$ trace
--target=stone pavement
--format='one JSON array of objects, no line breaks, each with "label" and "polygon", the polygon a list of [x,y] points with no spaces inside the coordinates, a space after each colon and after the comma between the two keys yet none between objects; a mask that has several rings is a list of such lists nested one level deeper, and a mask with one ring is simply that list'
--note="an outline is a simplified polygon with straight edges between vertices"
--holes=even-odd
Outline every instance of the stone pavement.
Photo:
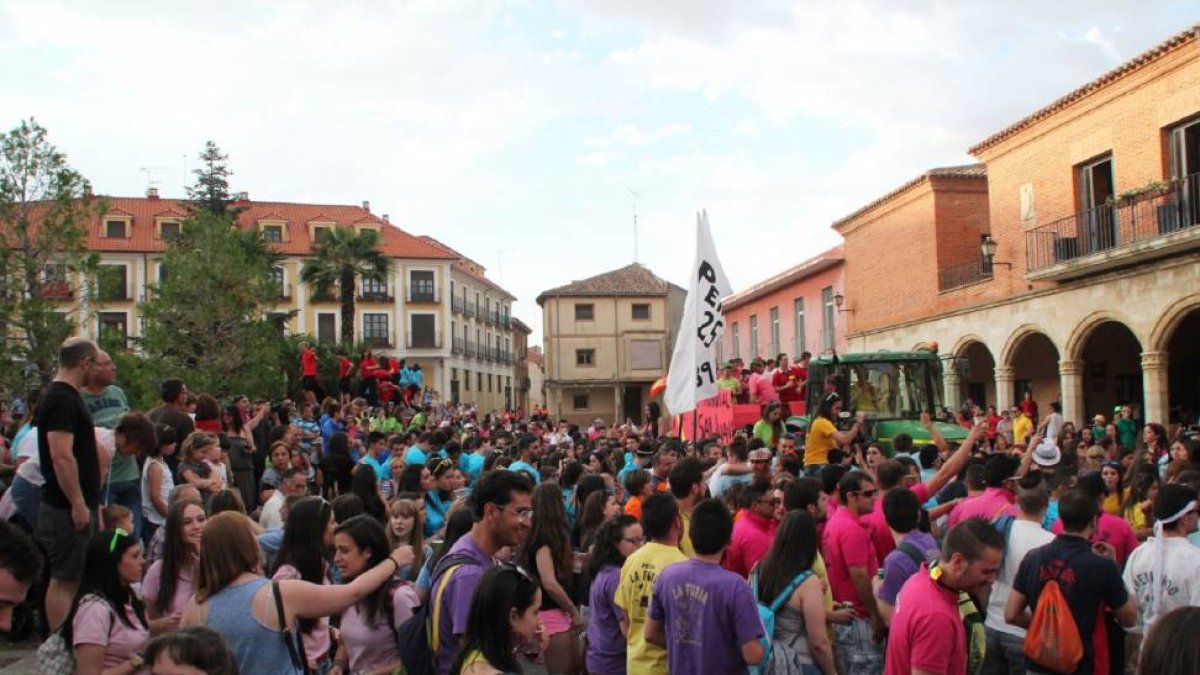
[{"label": "stone pavement", "polygon": [[36,673],[35,653],[38,643],[32,641],[23,643],[11,644],[0,640],[0,675],[23,675]]}]

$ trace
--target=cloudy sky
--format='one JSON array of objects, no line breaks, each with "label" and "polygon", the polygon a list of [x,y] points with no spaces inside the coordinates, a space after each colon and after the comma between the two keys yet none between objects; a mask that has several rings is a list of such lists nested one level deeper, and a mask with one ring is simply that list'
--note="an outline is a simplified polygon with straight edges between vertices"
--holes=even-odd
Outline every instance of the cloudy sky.
[{"label": "cloudy sky", "polygon": [[0,126],[34,115],[75,165],[105,194],[140,195],[151,175],[166,196],[181,196],[189,163],[206,139],[214,139],[230,156],[235,188],[262,200],[355,204],[365,200],[411,233],[433,235],[477,260],[520,299],[513,313],[540,330],[535,296],[544,289],[627,264],[634,259],[634,194],[639,221],[638,260],[679,284],[693,252],[694,212],[708,209],[716,243],[736,291],[838,242],[828,224],[930,167],[971,162],[967,147],[1199,20],[1195,2],[1110,2],[1105,0],[906,2],[785,2],[781,0],[463,0],[300,2],[209,0],[205,2],[0,0]]}]

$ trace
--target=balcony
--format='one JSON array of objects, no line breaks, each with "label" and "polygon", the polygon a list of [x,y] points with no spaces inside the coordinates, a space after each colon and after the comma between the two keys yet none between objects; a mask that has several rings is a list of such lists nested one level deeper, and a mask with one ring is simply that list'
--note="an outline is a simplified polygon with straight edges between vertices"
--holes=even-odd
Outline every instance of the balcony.
[{"label": "balcony", "polygon": [[410,288],[407,297],[408,304],[438,304],[440,301],[439,295],[436,290],[428,289],[418,289]]},{"label": "balcony", "polygon": [[1158,258],[1167,257],[1200,248],[1200,198],[1200,174],[1192,174],[1185,178],[1171,181],[1160,188],[1080,212],[1028,231],[1026,235],[1027,277],[1031,279],[1066,280]]},{"label": "balcony", "polygon": [[451,355],[463,355],[465,348],[464,341],[458,337],[454,337],[452,340]]},{"label": "balcony", "polygon": [[48,300],[60,301],[69,300],[74,297],[74,293],[68,282],[64,281],[49,281],[44,283],[41,289],[41,295],[43,299]]},{"label": "balcony", "polygon": [[410,333],[407,337],[407,348],[412,349],[440,349],[442,344],[440,335],[414,335]]},{"label": "balcony", "polygon": [[477,307],[476,303],[472,302],[466,302],[465,306],[464,316],[475,318],[478,314]]},{"label": "balcony", "polygon": [[395,298],[392,294],[385,289],[363,289],[361,293],[357,296],[357,301],[361,303],[393,303]]},{"label": "balcony", "polygon": [[477,351],[476,343],[467,339],[464,343],[464,347],[463,355],[467,358],[474,358]]},{"label": "balcony", "polygon": [[393,348],[393,344],[388,336],[363,336],[363,344],[371,348],[380,349],[389,349]]},{"label": "balcony", "polygon": [[451,303],[452,313],[466,315],[466,301],[463,299],[456,296],[452,296]]},{"label": "balcony", "polygon": [[981,255],[967,262],[944,266],[939,269],[939,291],[946,291],[970,285],[993,278],[993,266],[985,263]]},{"label": "balcony", "polygon": [[511,320],[509,316],[505,315],[501,317],[499,324],[504,328],[507,329],[511,328]]}]

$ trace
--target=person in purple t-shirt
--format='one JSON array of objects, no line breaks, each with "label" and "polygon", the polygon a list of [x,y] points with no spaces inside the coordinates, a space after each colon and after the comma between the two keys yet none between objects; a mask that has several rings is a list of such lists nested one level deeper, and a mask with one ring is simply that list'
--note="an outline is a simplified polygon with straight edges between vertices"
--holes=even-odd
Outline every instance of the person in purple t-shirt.
[{"label": "person in purple t-shirt", "polygon": [[721,557],[731,539],[734,518],[722,501],[710,498],[696,506],[692,513],[690,535],[696,555],[690,560],[669,566],[660,573],[654,584],[645,632],[647,642],[666,648],[670,673],[729,673],[744,672],[748,665],[758,665],[764,654],[759,640],[763,635],[763,627],[758,615],[756,598],[744,578],[721,567]]},{"label": "person in purple t-shirt", "polygon": [[886,557],[881,568],[882,578],[877,578],[875,593],[881,618],[889,625],[894,614],[897,597],[904,584],[910,577],[918,572],[922,563],[932,563],[938,559],[939,549],[937,543],[930,534],[918,530],[921,513],[921,505],[916,494],[909,490],[893,490],[884,497],[882,507],[886,523],[896,543],[896,547]]},{"label": "person in purple t-shirt", "polygon": [[472,598],[480,579],[499,549],[506,546],[517,548],[522,544],[529,529],[532,512],[531,503],[532,483],[524,473],[500,470],[485,473],[475,487],[471,500],[475,521],[471,530],[456,542],[446,555],[464,558],[462,562],[445,581],[446,574],[444,570],[431,581],[430,598],[441,597],[438,632],[439,642],[436,658],[437,672],[441,675],[448,674],[467,628]]},{"label": "person in purple t-shirt", "polygon": [[627,639],[620,629],[624,612],[615,604],[615,596],[623,564],[629,555],[641,547],[645,540],[641,523],[631,515],[621,515],[602,524],[597,532],[588,570],[592,583],[589,596],[590,612],[587,631],[586,669],[593,675],[624,675],[627,671]]}]

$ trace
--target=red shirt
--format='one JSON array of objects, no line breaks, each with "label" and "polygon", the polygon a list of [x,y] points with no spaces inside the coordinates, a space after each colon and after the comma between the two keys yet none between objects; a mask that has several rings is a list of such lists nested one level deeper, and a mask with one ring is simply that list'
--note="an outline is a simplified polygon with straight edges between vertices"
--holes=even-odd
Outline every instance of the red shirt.
[{"label": "red shirt", "polygon": [[[786,370],[780,369],[776,371],[772,378],[772,384],[778,393],[779,399],[782,402],[800,401],[799,387],[800,375],[797,368],[793,366]],[[794,385],[787,388],[788,384]]]},{"label": "red shirt", "polygon": [[[873,511],[863,516],[860,521],[867,526],[876,555],[878,561],[883,561],[890,552],[895,549],[895,542],[890,529],[887,525],[882,506],[882,495],[877,500]],[[919,503],[923,504],[928,501],[930,494],[924,482],[907,488],[917,496]]]},{"label": "red shirt", "polygon": [[365,358],[359,363],[360,376],[366,378],[375,377],[374,374],[377,368],[377,364],[374,358]]},{"label": "red shirt", "polygon": [[1014,510],[1011,506],[1015,498],[1011,492],[1004,488],[989,487],[980,495],[966,499],[955,507],[948,516],[947,529],[952,528],[968,518],[979,517],[991,522],[1000,516],[1005,514],[1016,515]]},{"label": "red shirt", "polygon": [[[1123,518],[1113,515],[1101,510],[1096,527],[1090,538],[1091,543],[1105,542],[1110,544],[1116,549],[1117,565],[1123,569],[1128,556],[1137,548],[1138,542],[1130,524]],[[1051,532],[1057,535],[1063,533],[1063,527],[1061,519],[1054,521],[1051,527]]]},{"label": "red shirt", "polygon": [[826,563],[830,588],[835,602],[851,602],[858,618],[868,617],[865,607],[859,599],[850,577],[849,567],[864,567],[869,576],[873,576],[880,567],[866,526],[858,521],[847,508],[840,508],[829,516],[821,540],[821,551]]},{"label": "red shirt", "polygon": [[317,357],[314,349],[306,348],[301,350],[300,356],[302,372],[302,376],[309,377],[316,377],[317,373]]},{"label": "red shirt", "polygon": [[744,510],[741,517],[735,522],[729,546],[725,553],[722,566],[731,571],[748,578],[751,570],[768,552],[772,544],[779,522],[773,518],[768,519],[750,510]]},{"label": "red shirt", "polygon": [[916,670],[947,675],[966,675],[968,661],[965,629],[958,608],[958,595],[932,579],[928,567],[924,565],[907,580],[899,593],[896,605],[898,610],[889,628],[884,675],[908,675]]},{"label": "red shirt", "polygon": [[349,377],[353,367],[353,363],[345,355],[339,357],[339,379]]}]

